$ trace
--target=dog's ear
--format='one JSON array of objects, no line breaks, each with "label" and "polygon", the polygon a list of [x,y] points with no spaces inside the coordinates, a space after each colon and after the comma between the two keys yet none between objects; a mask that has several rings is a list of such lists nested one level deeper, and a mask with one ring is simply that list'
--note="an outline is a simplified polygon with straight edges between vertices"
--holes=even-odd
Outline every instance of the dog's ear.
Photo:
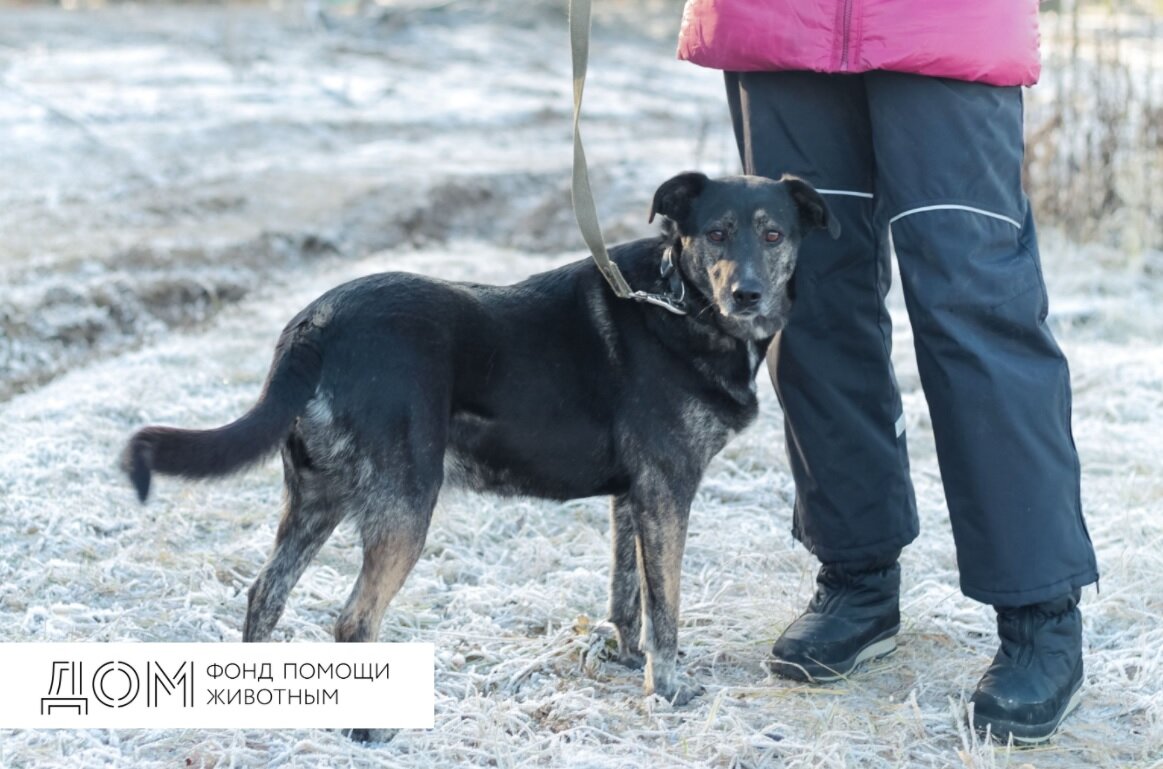
[{"label": "dog's ear", "polygon": [[806,230],[817,229],[826,229],[832,239],[837,239],[841,232],[840,224],[832,214],[823,197],[809,184],[800,178],[785,174],[779,181],[786,186],[791,197],[798,209],[801,223]]},{"label": "dog's ear", "polygon": [[656,214],[662,214],[683,229],[691,209],[691,203],[702,191],[709,180],[706,175],[698,172],[685,172],[666,181],[659,187],[654,196],[648,222],[652,222]]}]

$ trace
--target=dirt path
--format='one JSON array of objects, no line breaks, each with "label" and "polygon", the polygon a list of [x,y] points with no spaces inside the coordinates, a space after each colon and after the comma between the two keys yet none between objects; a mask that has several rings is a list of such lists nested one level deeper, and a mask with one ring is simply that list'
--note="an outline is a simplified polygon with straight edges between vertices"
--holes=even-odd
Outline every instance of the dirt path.
[{"label": "dirt path", "polygon": [[[0,165],[16,183],[0,189],[0,286],[0,364],[0,400],[88,361],[130,347],[167,329],[204,321],[269,277],[329,254],[356,256],[402,244],[421,247],[464,235],[540,252],[576,247],[567,191],[570,85],[565,23],[559,12],[533,2],[505,15],[466,3],[443,4],[434,10],[399,10],[377,22],[346,19],[331,28],[251,8],[121,8],[89,14],[9,9],[0,37],[0,120],[10,128],[0,148]],[[611,17],[598,25],[597,40],[604,43],[586,111],[595,124],[589,139],[611,238],[641,229],[650,184],[674,168],[730,162],[721,127],[714,159],[707,150],[707,126],[720,116],[716,78],[670,60],[671,39],[639,31],[627,36]],[[657,153],[649,167],[625,167],[624,144],[637,137],[640,116],[648,116]],[[627,77],[636,68],[651,88],[634,92]]]}]

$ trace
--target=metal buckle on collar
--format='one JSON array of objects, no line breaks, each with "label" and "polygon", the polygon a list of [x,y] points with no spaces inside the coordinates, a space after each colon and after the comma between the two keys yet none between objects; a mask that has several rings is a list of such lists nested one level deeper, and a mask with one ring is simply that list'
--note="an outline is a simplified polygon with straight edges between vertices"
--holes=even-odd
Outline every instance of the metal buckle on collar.
[{"label": "metal buckle on collar", "polygon": [[661,307],[676,315],[688,315],[687,311],[683,309],[681,305],[685,298],[685,283],[680,281],[681,290],[679,295],[676,299],[660,294],[653,294],[641,291],[633,291],[628,297],[632,299]]},{"label": "metal buckle on collar", "polygon": [[665,279],[670,278],[672,289],[677,283],[677,298],[672,290],[671,295],[655,294],[642,291],[632,291],[628,296],[632,299],[661,307],[674,314],[681,315],[688,315],[687,311],[682,306],[686,296],[685,283],[677,272],[673,257],[673,250],[670,246],[664,250],[660,265],[660,276]]}]

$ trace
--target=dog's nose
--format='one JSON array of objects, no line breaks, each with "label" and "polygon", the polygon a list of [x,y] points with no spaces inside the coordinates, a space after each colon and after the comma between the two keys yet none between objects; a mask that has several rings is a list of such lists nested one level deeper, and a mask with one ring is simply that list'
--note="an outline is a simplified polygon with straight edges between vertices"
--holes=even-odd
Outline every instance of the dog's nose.
[{"label": "dog's nose", "polygon": [[759,302],[762,296],[762,288],[758,281],[744,281],[735,285],[732,290],[732,296],[738,309],[749,309],[755,307]]}]

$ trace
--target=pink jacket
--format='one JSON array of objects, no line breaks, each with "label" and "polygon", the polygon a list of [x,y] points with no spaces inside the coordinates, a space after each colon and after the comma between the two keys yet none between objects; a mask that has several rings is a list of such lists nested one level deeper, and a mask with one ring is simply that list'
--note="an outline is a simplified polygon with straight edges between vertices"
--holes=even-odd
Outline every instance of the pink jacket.
[{"label": "pink jacket", "polygon": [[1003,85],[1033,85],[1040,73],[1038,19],[1038,0],[686,0],[677,57],[707,67],[729,71],[805,70],[832,73],[855,73],[873,70],[887,70]]}]

